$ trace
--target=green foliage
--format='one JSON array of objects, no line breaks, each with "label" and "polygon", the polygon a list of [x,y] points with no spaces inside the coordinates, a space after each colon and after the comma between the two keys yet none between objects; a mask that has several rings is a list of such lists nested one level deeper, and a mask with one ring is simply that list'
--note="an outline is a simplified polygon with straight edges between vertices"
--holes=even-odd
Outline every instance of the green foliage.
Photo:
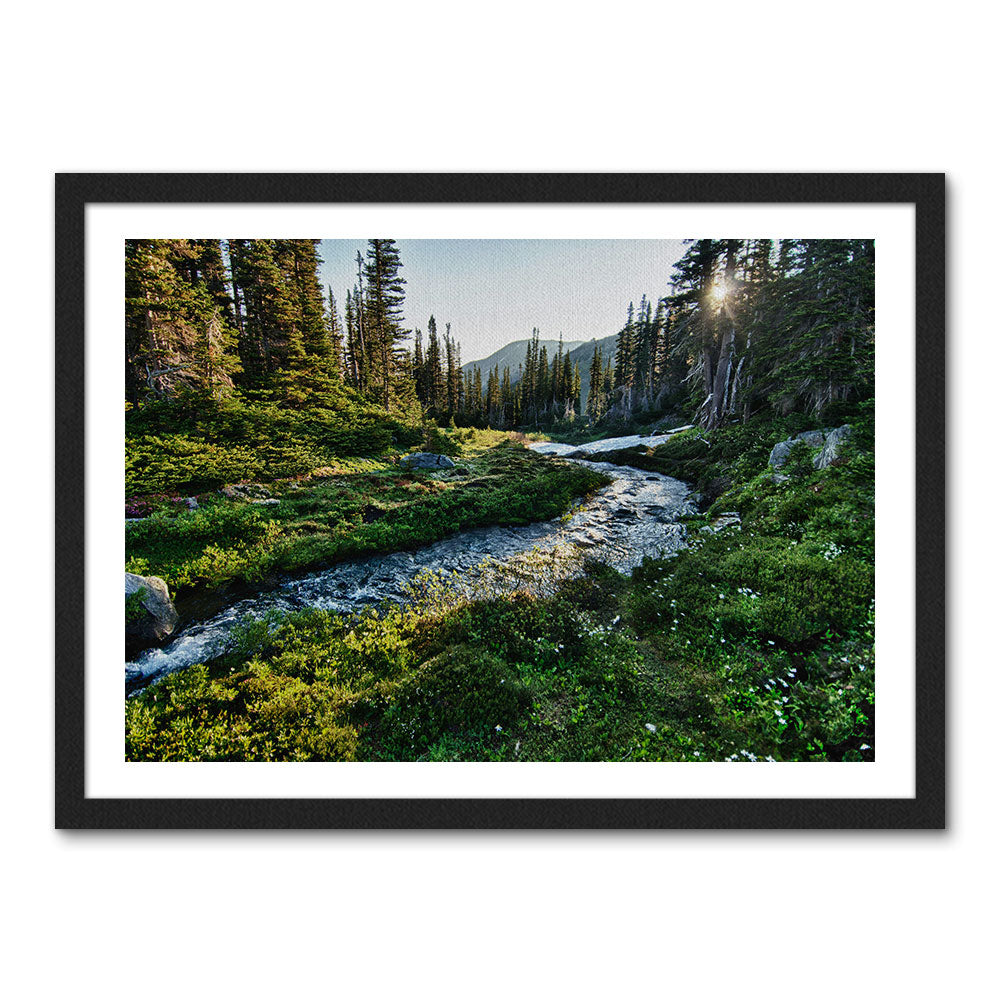
[{"label": "green foliage", "polygon": [[386,735],[383,751],[391,749],[393,759],[406,759],[415,754],[419,756],[445,735],[484,736],[491,730],[498,732],[518,718],[530,702],[530,695],[517,670],[500,658],[478,649],[464,645],[449,648],[419,666],[396,687],[391,707],[381,723]]},{"label": "green foliage", "polygon": [[126,624],[131,624],[143,618],[147,612],[143,602],[147,593],[146,587],[141,587],[134,593],[125,597],[125,620]]},{"label": "green foliage", "polygon": [[265,481],[304,475],[316,468],[333,465],[346,456],[369,456],[385,454],[394,444],[411,445],[419,440],[419,429],[405,425],[362,402],[354,393],[340,386],[316,408],[294,411],[263,402],[250,402],[237,398],[202,405],[194,414],[174,402],[150,405],[126,415],[126,495],[177,491],[193,494],[243,480]]},{"label": "green foliage", "polygon": [[425,427],[421,450],[451,456],[459,455],[461,449],[459,444],[455,439],[454,435],[443,432],[431,421]]},{"label": "green foliage", "polygon": [[213,587],[236,577],[251,582],[259,581],[277,562],[283,549],[283,532],[280,524],[267,518],[257,506],[217,502],[194,511],[185,511],[174,516],[158,514],[126,526],[126,570],[141,575],[158,575],[174,589],[200,584]]},{"label": "green foliage", "polygon": [[[774,640],[784,648],[793,648],[832,632],[844,633],[860,627],[874,592],[873,568],[858,560],[846,557],[827,559],[812,548],[766,536],[725,533],[713,536],[677,561],[649,563],[636,573],[638,588],[631,609],[638,623],[651,626],[662,617],[665,604],[686,616],[686,635],[706,639],[724,636],[739,641],[751,636]],[[659,586],[644,588],[640,585],[658,579]]]}]

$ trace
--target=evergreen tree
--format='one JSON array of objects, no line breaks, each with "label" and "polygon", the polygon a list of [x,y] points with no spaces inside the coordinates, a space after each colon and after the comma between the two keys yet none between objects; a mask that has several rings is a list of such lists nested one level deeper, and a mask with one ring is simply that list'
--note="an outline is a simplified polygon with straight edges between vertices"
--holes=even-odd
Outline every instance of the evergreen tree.
[{"label": "evergreen tree", "polygon": [[473,373],[473,388],[474,416],[477,421],[481,421],[483,417],[483,394],[482,373],[480,367],[476,366]]},{"label": "evergreen tree", "polygon": [[428,403],[427,392],[426,365],[422,340],[422,332],[419,328],[415,330],[415,337],[413,361],[413,374],[417,398],[426,409]]},{"label": "evergreen tree", "polygon": [[186,390],[201,397],[217,398],[233,386],[232,376],[239,371],[228,296],[221,270],[221,248],[206,240],[127,240],[125,248],[126,322],[126,397],[136,407],[148,398],[172,398]]},{"label": "evergreen tree", "polygon": [[369,355],[372,365],[371,392],[387,411],[397,408],[406,387],[400,384],[399,374],[409,368],[403,361],[400,348],[409,333],[401,327],[405,280],[399,274],[401,260],[394,240],[370,239],[368,243],[368,250],[364,271],[366,285],[364,314],[366,334],[370,342]]},{"label": "evergreen tree", "polygon": [[550,396],[550,372],[548,364],[547,348],[543,345],[537,355],[537,366],[535,388],[535,415],[536,425],[542,423],[548,416]]},{"label": "evergreen tree", "polygon": [[427,405],[433,416],[438,417],[443,415],[447,407],[447,385],[442,362],[442,355],[435,318],[432,314],[428,322],[428,344],[425,363],[426,373],[425,377],[427,400]]},{"label": "evergreen tree", "polygon": [[589,372],[589,392],[587,406],[587,414],[594,423],[604,415],[604,394],[603,377],[604,373],[601,347],[597,346],[594,351]]},{"label": "evergreen tree", "polygon": [[332,287],[328,286],[328,316],[330,348],[330,357],[328,365],[329,372],[332,377],[338,380],[342,379],[344,375],[344,336],[338,313],[336,301],[332,291]]},{"label": "evergreen tree", "polygon": [[635,351],[634,304],[630,302],[628,308],[627,323],[619,333],[616,348],[614,383],[616,389],[630,389],[634,383],[635,363]]}]

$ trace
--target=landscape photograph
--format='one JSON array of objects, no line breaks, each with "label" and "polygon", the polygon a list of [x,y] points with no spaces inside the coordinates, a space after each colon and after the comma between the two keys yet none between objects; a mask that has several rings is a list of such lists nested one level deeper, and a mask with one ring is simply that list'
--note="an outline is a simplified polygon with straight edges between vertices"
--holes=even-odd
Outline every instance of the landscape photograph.
[{"label": "landscape photograph", "polygon": [[127,239],[124,249],[125,760],[132,762],[874,762],[875,754],[875,246],[874,239],[678,238],[674,239]]}]

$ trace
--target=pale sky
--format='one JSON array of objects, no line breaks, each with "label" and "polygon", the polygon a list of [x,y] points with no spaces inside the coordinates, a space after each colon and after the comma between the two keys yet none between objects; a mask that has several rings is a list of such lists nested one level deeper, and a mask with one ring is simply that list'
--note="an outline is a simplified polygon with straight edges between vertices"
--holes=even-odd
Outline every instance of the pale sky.
[{"label": "pale sky", "polygon": [[[406,279],[405,319],[408,328],[421,328],[426,336],[428,318],[433,312],[440,334],[450,321],[452,333],[462,344],[462,363],[482,359],[509,342],[526,339],[537,326],[542,338],[584,341],[616,333],[624,324],[630,299],[637,305],[644,293],[653,301],[667,293],[673,265],[686,250],[681,240],[510,240],[397,240],[402,263],[401,276]],[[323,240],[320,251],[323,261],[320,271],[324,285],[331,285],[343,319],[345,292],[357,283],[355,252],[367,253],[366,240]]]}]

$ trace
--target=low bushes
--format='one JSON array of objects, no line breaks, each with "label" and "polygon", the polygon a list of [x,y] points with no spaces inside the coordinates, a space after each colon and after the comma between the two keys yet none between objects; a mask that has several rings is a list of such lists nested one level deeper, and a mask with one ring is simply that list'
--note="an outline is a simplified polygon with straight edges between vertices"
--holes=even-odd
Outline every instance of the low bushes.
[{"label": "low bushes", "polygon": [[265,402],[252,402],[237,398],[202,406],[193,411],[177,404],[159,403],[126,413],[126,495],[166,492],[196,493],[240,480],[272,480],[302,475],[314,468],[335,464],[339,457],[381,455],[394,446],[411,447],[421,440],[421,430],[360,402],[354,393],[347,390],[333,396],[323,408],[300,411],[284,409]]},{"label": "low bushes", "polygon": [[217,586],[234,578],[256,583],[277,564],[283,550],[283,533],[281,525],[265,516],[260,507],[243,504],[229,504],[220,500],[209,506],[175,515],[157,514],[126,526],[126,570],[141,575],[161,576],[173,590],[198,585]]}]

